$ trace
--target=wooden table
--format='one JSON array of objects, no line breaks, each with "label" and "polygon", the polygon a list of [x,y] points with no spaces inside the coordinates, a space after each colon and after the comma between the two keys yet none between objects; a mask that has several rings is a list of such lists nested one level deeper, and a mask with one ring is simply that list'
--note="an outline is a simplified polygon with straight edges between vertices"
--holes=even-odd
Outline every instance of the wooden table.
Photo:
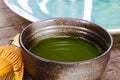
[{"label": "wooden table", "polygon": [[[30,21],[24,19],[13,12],[4,4],[3,0],[0,0],[0,45],[4,45],[8,44],[8,41],[13,39],[14,36],[20,32],[22,28],[23,28],[27,25],[31,23],[32,22],[28,22]],[[115,44],[117,44],[116,46],[114,45],[113,49],[111,51],[111,56],[106,69],[102,76],[101,76],[99,80],[120,80],[120,44],[119,46],[120,40],[119,41],[120,37],[120,34],[115,34],[114,36],[113,34],[114,41],[115,39]],[[29,79],[25,79],[23,80],[27,80]]]}]

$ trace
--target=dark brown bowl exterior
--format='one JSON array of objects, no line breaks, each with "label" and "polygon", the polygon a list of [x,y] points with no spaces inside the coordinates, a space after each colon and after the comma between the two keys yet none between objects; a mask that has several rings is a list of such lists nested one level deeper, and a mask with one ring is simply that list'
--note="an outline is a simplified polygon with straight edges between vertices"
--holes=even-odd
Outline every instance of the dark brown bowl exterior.
[{"label": "dark brown bowl exterior", "polygon": [[[25,67],[28,73],[32,76],[33,80],[94,80],[98,79],[105,69],[107,63],[109,59],[110,55],[109,51],[111,50],[113,44],[113,40],[110,34],[105,30],[99,26],[95,24],[88,21],[83,20],[79,19],[71,18],[53,18],[55,19],[50,19],[37,22],[29,25],[24,29],[22,31],[20,35],[20,44],[23,49],[25,52],[23,55],[24,60],[25,64]],[[89,40],[94,42],[100,46],[103,50],[103,53],[99,56],[95,58],[89,60],[78,62],[59,62],[45,59],[37,56],[33,54],[28,50],[30,46],[36,43],[36,42],[49,37],[53,37],[55,36],[70,36],[81,37]]]}]

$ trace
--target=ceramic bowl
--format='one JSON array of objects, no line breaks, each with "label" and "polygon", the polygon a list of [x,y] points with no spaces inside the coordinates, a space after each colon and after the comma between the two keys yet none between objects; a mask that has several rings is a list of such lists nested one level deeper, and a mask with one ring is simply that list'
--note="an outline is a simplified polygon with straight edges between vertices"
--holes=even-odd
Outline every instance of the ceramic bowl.
[{"label": "ceramic bowl", "polygon": [[[31,76],[33,80],[97,80],[104,71],[106,67],[106,65],[109,59],[110,55],[109,51],[111,50],[113,43],[113,41],[111,35],[105,30],[99,26],[95,24],[88,21],[83,20],[74,18],[53,18],[55,19],[50,19],[37,22],[33,23],[29,25],[23,29],[20,35],[20,44],[22,48],[25,52],[23,55],[23,58],[25,63],[25,67],[27,71]],[[30,47],[34,44],[43,39],[51,37],[55,37],[57,36],[70,36],[81,37],[89,40],[99,45],[103,51],[103,53],[99,56],[92,59],[83,61],[75,62],[62,62],[51,60],[45,59],[34,54],[29,51],[29,47]]]},{"label": "ceramic bowl", "polygon": [[88,20],[95,23],[100,25],[105,29],[112,34],[120,34],[120,4],[120,0],[4,0],[4,1],[9,8],[16,13],[26,19],[30,21],[35,22],[41,20],[52,18],[63,17],[68,17],[77,18],[81,19]]}]

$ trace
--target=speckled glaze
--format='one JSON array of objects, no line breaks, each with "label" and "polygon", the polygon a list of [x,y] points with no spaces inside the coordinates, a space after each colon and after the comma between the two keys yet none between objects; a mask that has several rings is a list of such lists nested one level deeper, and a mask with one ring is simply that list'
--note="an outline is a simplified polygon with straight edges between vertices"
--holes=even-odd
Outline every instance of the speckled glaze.
[{"label": "speckled glaze", "polygon": [[[105,69],[107,63],[110,55],[109,51],[111,50],[113,44],[113,40],[110,34],[105,30],[99,26],[95,24],[84,20],[72,18],[53,18],[55,19],[50,19],[33,23],[29,25],[25,28],[22,31],[20,35],[20,44],[23,49],[25,52],[23,55],[24,60],[25,64],[25,67],[27,71],[31,76],[33,80],[94,80],[98,79]],[[53,37],[56,36],[72,36],[85,38],[96,43],[97,44],[102,48],[104,52],[99,56],[95,58],[89,60],[78,62],[59,62],[51,60],[48,60],[37,56],[31,53],[28,49],[29,47],[38,41],[49,37]],[[65,25],[67,26],[62,26]]]}]

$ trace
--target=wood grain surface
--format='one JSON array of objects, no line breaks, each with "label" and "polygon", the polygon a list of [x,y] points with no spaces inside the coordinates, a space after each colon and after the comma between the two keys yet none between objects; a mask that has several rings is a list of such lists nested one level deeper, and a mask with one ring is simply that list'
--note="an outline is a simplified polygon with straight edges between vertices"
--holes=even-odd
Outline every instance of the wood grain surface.
[{"label": "wood grain surface", "polygon": [[[4,0],[0,0],[0,45],[4,45],[8,44],[8,41],[13,39],[14,36],[20,32],[22,28],[23,28],[32,22],[28,22],[30,21],[24,19],[16,14],[7,7],[3,1]],[[101,76],[99,80],[120,80],[120,45],[118,45],[116,45],[116,47],[115,45],[111,51],[111,56],[106,69],[102,76]],[[116,42],[116,40],[116,39],[119,40],[120,38],[120,34],[117,34],[117,37],[113,38],[115,39],[115,43],[116,43],[118,44],[119,42],[120,41]],[[24,78],[24,80],[30,80],[25,78]]]}]

